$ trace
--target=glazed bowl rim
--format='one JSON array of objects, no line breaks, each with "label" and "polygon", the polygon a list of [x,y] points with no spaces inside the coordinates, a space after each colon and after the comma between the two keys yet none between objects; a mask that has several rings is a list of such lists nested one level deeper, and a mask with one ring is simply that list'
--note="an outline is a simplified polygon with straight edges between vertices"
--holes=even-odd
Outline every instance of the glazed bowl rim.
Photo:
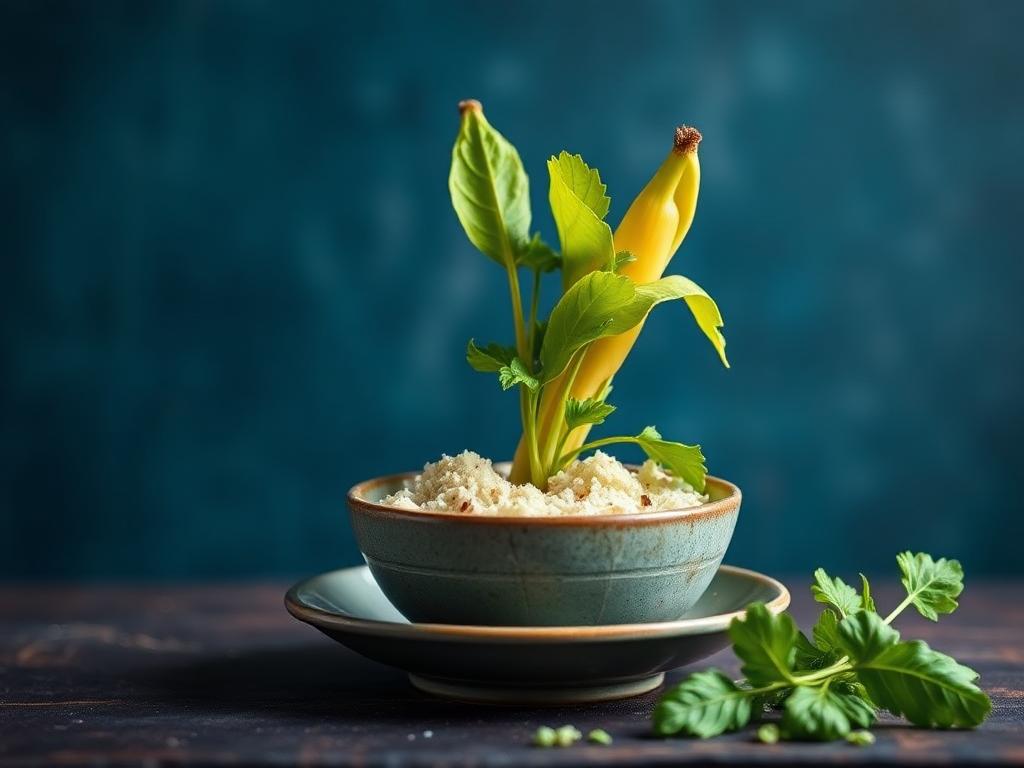
[{"label": "glazed bowl rim", "polygon": [[[396,485],[412,479],[422,472],[414,471],[381,476],[360,482],[348,489],[347,498],[351,510],[388,518],[429,523],[466,523],[479,525],[558,526],[607,526],[620,527],[635,524],[647,524],[689,520],[711,519],[738,510],[743,495],[736,485],[724,479],[708,475],[705,482],[726,491],[726,495],[719,499],[684,509],[633,513],[616,513],[581,515],[540,515],[536,516],[486,515],[428,511],[395,506],[369,501],[365,497],[365,493],[375,487]],[[634,466],[626,465],[634,470]]]}]

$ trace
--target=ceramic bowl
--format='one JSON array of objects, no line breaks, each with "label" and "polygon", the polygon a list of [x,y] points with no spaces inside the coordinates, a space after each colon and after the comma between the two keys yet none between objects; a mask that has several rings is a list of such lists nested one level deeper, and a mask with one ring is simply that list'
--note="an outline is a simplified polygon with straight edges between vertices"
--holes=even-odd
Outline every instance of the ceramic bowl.
[{"label": "ceramic bowl", "polygon": [[436,695],[464,700],[509,704],[561,704],[600,701],[642,694],[661,685],[665,671],[697,661],[729,645],[728,624],[753,601],[763,602],[773,614],[783,611],[789,604],[789,593],[780,582],[755,572],[721,565],[703,596],[684,616],[670,622],[581,627],[505,627],[409,623],[388,601],[364,565],[319,575],[294,586],[286,596],[286,607],[297,619],[311,624],[336,641],[373,660],[405,670],[416,688]]},{"label": "ceramic bowl", "polygon": [[741,491],[727,480],[707,478],[708,503],[690,509],[621,515],[506,517],[430,513],[384,505],[379,500],[412,482],[415,472],[365,481],[351,488],[348,498],[356,540],[380,589],[403,615],[414,622],[510,626],[608,625],[678,620],[702,596],[723,559],[735,526],[741,502]]}]

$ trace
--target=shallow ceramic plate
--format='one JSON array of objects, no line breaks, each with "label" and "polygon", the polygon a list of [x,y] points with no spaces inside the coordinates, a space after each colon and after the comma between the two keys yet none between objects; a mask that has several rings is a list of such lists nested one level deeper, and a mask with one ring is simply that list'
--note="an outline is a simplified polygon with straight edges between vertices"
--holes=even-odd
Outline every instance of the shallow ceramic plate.
[{"label": "shallow ceramic plate", "polygon": [[762,601],[776,614],[789,606],[790,594],[780,582],[752,571],[722,565],[698,603],[679,620],[658,623],[568,627],[503,627],[410,623],[385,598],[365,565],[326,573],[297,584],[286,594],[285,605],[291,614],[366,657],[408,671],[413,686],[433,694],[466,700],[507,703],[563,703],[607,700],[646,693],[660,685],[666,671],[701,659],[727,646],[726,630],[729,622],[751,602]]}]

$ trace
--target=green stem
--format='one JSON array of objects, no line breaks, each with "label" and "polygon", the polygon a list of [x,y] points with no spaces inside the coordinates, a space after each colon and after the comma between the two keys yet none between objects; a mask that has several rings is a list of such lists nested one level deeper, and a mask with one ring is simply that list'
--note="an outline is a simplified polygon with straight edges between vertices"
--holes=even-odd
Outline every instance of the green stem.
[{"label": "green stem", "polygon": [[558,405],[549,430],[544,449],[544,459],[551,475],[565,465],[560,462],[556,464],[555,460],[559,455],[567,435],[563,436],[563,432],[566,426],[564,420],[567,402],[584,357],[585,347],[576,353],[569,372],[559,392]]},{"label": "green stem", "polygon": [[517,271],[515,264],[510,264],[507,268],[512,306],[516,341],[517,354],[525,365],[528,371],[532,373],[532,361],[529,353],[523,315],[522,300]]},{"label": "green stem", "polygon": [[541,272],[538,270],[534,270],[529,316],[528,337],[528,349],[531,365],[538,352],[536,348],[536,339],[537,317],[539,300],[541,277]]},{"label": "green stem", "polygon": [[899,614],[913,603],[914,594],[910,594],[889,614],[883,620],[885,624],[890,624]]},{"label": "green stem", "polygon": [[546,476],[542,469],[536,432],[536,412],[539,399],[539,392],[531,392],[524,384],[521,388],[521,412],[524,429],[524,435],[527,443],[530,465],[531,483],[542,490],[546,487]]},{"label": "green stem", "polygon": [[562,455],[559,459],[559,465],[563,466],[581,453],[599,448],[608,445],[619,443],[631,443],[638,444],[641,442],[634,436],[617,436],[596,440],[585,444]]}]

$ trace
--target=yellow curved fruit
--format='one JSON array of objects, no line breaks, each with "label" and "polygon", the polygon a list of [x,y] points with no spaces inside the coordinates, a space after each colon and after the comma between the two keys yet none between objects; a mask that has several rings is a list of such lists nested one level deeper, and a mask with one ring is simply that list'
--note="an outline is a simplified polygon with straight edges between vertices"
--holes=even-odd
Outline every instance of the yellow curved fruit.
[{"label": "yellow curved fruit", "polygon": [[[681,126],[676,129],[672,151],[652,178],[630,206],[614,235],[615,251],[631,251],[636,260],[625,265],[619,272],[638,283],[646,283],[659,279],[689,230],[695,214],[700,181],[700,167],[696,149],[702,136],[694,127]],[[626,333],[597,340],[587,349],[571,387],[570,394],[577,399],[599,396],[625,360],[642,328],[642,323]],[[558,438],[551,439],[552,430],[560,431],[563,427],[560,407],[568,373],[548,385],[540,406],[538,422],[539,445],[554,448]],[[530,477],[525,445],[522,440],[516,453],[511,475],[513,482],[526,482]],[[563,452],[583,445],[590,426],[576,428],[566,439]],[[549,464],[558,458],[550,454],[541,458]]]}]

